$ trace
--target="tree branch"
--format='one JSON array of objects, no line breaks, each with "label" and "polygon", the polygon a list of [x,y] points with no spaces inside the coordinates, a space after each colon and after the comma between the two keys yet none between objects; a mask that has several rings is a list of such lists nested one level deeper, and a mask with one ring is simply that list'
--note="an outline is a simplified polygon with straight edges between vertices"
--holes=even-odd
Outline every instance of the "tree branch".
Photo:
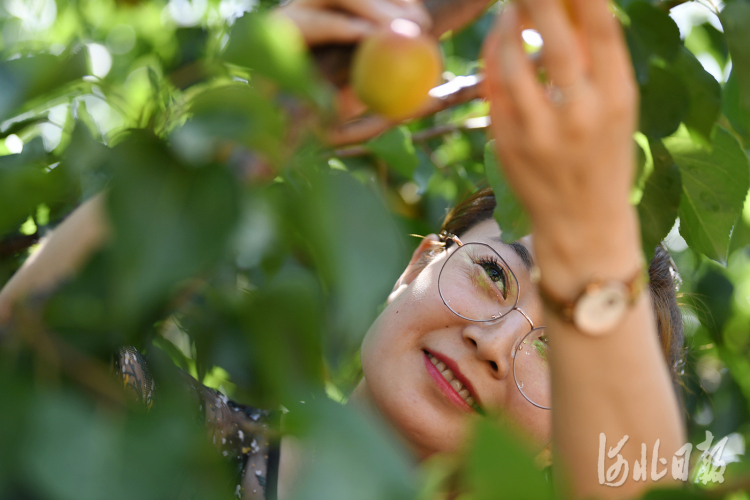
[{"label": "tree branch", "polygon": [[11,236],[0,241],[0,259],[5,259],[22,251],[27,249],[39,241],[40,237],[39,230],[33,234],[29,235],[17,235]]},{"label": "tree branch", "polygon": [[[456,105],[480,98],[479,87],[481,83],[481,76],[473,75],[474,76],[459,77],[430,91],[431,98],[425,106],[410,119],[431,115]],[[401,122],[390,120],[378,115],[368,115],[343,124],[328,134],[327,143],[332,146],[340,146],[364,142]]]},{"label": "tree branch", "polygon": [[[461,124],[454,124],[442,125],[416,132],[412,136],[412,142],[420,142],[447,134],[457,131],[466,130],[475,130],[487,128],[489,125],[489,117],[479,117],[470,119]],[[368,155],[372,153],[370,149],[364,145],[357,145],[338,149],[333,151],[333,156],[340,158],[348,158]]]}]

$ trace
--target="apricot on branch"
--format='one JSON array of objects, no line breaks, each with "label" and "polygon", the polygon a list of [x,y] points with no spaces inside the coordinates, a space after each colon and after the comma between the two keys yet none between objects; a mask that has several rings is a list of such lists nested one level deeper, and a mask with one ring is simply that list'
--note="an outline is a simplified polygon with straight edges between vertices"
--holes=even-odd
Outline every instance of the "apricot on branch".
[{"label": "apricot on branch", "polygon": [[414,22],[398,18],[392,22],[389,28],[380,30],[361,42],[354,56],[351,75],[352,85],[359,99],[373,111],[394,120],[406,118],[416,111],[427,101],[429,91],[438,84],[442,70],[442,59],[437,40],[431,36],[423,34],[419,26]]}]

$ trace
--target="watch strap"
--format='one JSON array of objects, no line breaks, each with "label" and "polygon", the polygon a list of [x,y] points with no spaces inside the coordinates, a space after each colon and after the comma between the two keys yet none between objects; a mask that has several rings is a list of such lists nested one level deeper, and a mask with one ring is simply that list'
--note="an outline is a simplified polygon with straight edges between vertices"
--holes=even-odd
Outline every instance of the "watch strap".
[{"label": "watch strap", "polygon": [[537,284],[540,296],[547,309],[560,318],[567,322],[574,323],[574,311],[579,300],[584,296],[602,287],[608,283],[615,282],[619,282],[623,284],[627,291],[628,306],[632,306],[638,298],[649,281],[648,271],[644,267],[640,267],[636,273],[628,280],[624,282],[612,279],[601,279],[595,278],[588,283],[581,292],[579,292],[573,300],[568,300],[557,297],[544,286],[540,279]]}]

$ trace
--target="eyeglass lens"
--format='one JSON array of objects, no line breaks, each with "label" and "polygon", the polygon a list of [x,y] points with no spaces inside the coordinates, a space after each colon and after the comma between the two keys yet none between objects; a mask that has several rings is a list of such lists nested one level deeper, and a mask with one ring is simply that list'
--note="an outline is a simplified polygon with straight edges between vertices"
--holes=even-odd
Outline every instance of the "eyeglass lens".
[{"label": "eyeglass lens", "polygon": [[[440,273],[438,284],[440,295],[447,307],[457,315],[465,319],[478,322],[485,322],[497,319],[507,314],[514,309],[518,301],[519,285],[516,277],[508,265],[491,246],[481,243],[466,243],[454,251],[447,259]],[[549,349],[543,327],[531,331],[521,341],[513,354],[514,362],[514,376],[518,389],[532,404],[544,408],[550,408],[550,377],[547,359]]]},{"label": "eyeglass lens", "polygon": [[536,406],[547,409],[551,408],[551,381],[549,363],[549,347],[545,327],[540,327],[532,330],[523,338],[516,348],[513,357],[514,379],[519,390],[526,399]]}]

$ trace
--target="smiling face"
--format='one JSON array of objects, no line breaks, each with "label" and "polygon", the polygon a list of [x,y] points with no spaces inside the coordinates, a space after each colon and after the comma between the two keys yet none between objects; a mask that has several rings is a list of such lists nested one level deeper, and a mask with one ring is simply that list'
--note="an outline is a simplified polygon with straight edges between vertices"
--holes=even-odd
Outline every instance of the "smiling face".
[{"label": "smiling face", "polygon": [[[417,250],[414,258],[402,277],[400,285],[389,298],[389,304],[367,332],[361,351],[364,378],[357,392],[370,400],[421,458],[436,452],[460,450],[467,437],[470,420],[479,414],[470,405],[479,404],[489,414],[498,414],[515,424],[528,436],[535,447],[541,448],[549,441],[551,432],[551,411],[538,408],[527,401],[514,382],[512,353],[532,327],[521,312],[514,310],[498,320],[487,323],[472,322],[452,312],[444,303],[438,289],[438,279],[444,263],[457,249],[457,244],[439,253],[425,265],[419,258],[430,246],[426,240]],[[491,246],[511,268],[518,281],[518,306],[536,326],[542,325],[542,305],[531,279],[530,268],[513,248],[499,241],[500,229],[494,220],[485,220],[459,236],[464,243],[479,242]],[[480,262],[490,279],[502,285],[493,267]],[[531,238],[527,237],[520,241],[530,250]]]}]

